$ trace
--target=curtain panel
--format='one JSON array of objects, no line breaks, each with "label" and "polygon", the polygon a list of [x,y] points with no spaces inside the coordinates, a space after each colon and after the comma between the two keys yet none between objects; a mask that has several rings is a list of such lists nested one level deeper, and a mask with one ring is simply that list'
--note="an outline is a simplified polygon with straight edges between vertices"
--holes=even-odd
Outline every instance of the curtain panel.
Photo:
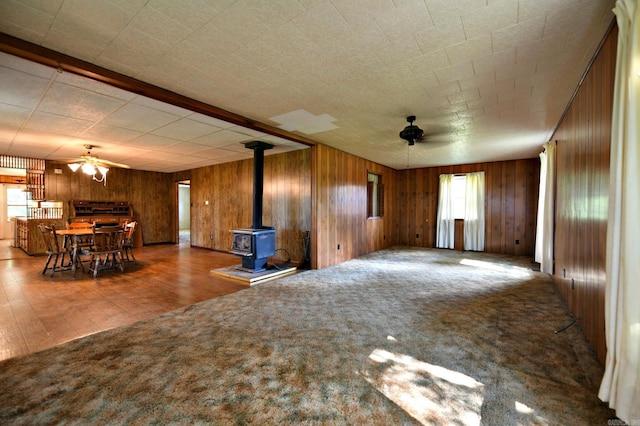
[{"label": "curtain panel", "polygon": [[618,0],[614,9],[619,29],[615,76],[612,126],[608,225],[607,230],[605,308],[605,332],[607,348],[605,371],[598,396],[615,410],[618,417],[629,424],[637,424],[640,420],[640,303],[640,251],[637,246],[640,239],[640,227],[638,223],[640,208],[640,194],[638,187],[640,180],[640,129],[640,6],[638,0]]},{"label": "curtain panel", "polygon": [[464,250],[484,251],[485,237],[485,172],[466,173],[465,204],[464,231]]},{"label": "curtain panel", "polygon": [[541,164],[540,171],[538,210],[537,220],[535,254],[534,260],[539,263],[541,272],[553,274],[554,251],[555,197],[555,190],[556,148],[556,141],[551,141],[544,144],[544,150],[540,155]]},{"label": "curtain panel", "polygon": [[452,184],[453,180],[453,174],[442,174],[439,178],[439,191],[438,204],[437,221],[436,248],[454,248],[454,231],[455,221],[453,211]]}]

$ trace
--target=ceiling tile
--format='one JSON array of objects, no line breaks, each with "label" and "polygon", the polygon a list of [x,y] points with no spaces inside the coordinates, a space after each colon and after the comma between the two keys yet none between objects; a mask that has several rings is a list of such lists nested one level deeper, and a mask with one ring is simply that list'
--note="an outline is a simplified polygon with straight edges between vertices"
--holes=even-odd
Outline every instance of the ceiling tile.
[{"label": "ceiling tile", "polygon": [[193,113],[187,116],[189,119],[211,125],[219,129],[223,129],[235,126],[234,124],[212,117],[199,113]]},{"label": "ceiling tile", "polygon": [[58,83],[54,83],[49,89],[39,106],[39,111],[74,118],[93,121],[99,121],[125,105],[125,101],[64,84]]},{"label": "ceiling tile", "polygon": [[464,42],[466,39],[462,25],[462,22],[459,17],[455,17],[446,21],[443,21],[436,25],[428,27],[415,33],[414,36],[422,52],[426,53],[438,50]]},{"label": "ceiling tile", "polygon": [[464,12],[461,16],[465,33],[467,39],[473,39],[516,24],[518,21],[518,2],[510,0],[499,0],[493,1],[486,5],[471,11]]},{"label": "ceiling tile", "polygon": [[178,144],[180,141],[173,139],[155,135],[149,134],[145,134],[137,138],[131,140],[127,142],[127,146],[134,146],[140,148],[154,149],[163,150],[167,147]]},{"label": "ceiling tile", "polygon": [[309,37],[317,42],[326,39],[332,38],[342,33],[348,32],[350,28],[344,18],[330,2],[322,2],[310,9],[301,13],[292,20],[298,28]]},{"label": "ceiling tile", "polygon": [[464,14],[471,13],[486,6],[487,2],[486,0],[458,0],[454,1],[444,0],[425,0],[427,8],[434,23],[438,23],[445,22]]},{"label": "ceiling tile", "polygon": [[55,75],[56,71],[51,67],[44,66],[3,52],[0,52],[0,67],[7,68],[34,76],[49,80]]},{"label": "ceiling tile", "polygon": [[147,35],[151,38],[170,46],[175,44],[189,35],[193,31],[178,20],[179,16],[171,17],[162,13],[151,6],[142,8],[128,23],[127,30],[136,30]]},{"label": "ceiling tile", "polygon": [[218,128],[204,123],[186,118],[183,118],[170,123],[151,132],[153,134],[163,136],[182,141],[187,141],[193,139],[218,131]]},{"label": "ceiling tile", "polygon": [[41,111],[37,111],[31,116],[26,124],[25,123],[24,129],[28,131],[41,131],[53,133],[59,135],[65,135],[78,136],[92,125],[91,121],[84,119],[63,116]]},{"label": "ceiling tile", "polygon": [[95,140],[103,140],[115,143],[124,143],[142,135],[142,132],[127,129],[119,127],[110,126],[103,123],[98,123],[82,133],[82,137]]},{"label": "ceiling tile", "polygon": [[2,102],[8,104],[30,109],[35,107],[40,101],[46,91],[49,84],[49,80],[29,74],[27,74],[11,69],[0,66],[0,93],[2,93]]},{"label": "ceiling tile", "polygon": [[493,51],[496,52],[522,45],[527,45],[537,40],[541,40],[543,35],[545,23],[545,17],[541,17],[539,18],[523,21],[522,21],[514,25],[496,30],[492,33]]},{"label": "ceiling tile", "polygon": [[200,144],[212,147],[218,147],[226,145],[233,142],[239,142],[248,141],[254,138],[253,137],[227,130],[223,130],[213,133],[191,140],[191,142]]},{"label": "ceiling tile", "polygon": [[457,80],[462,80],[468,77],[471,77],[475,75],[473,64],[471,61],[461,63],[448,67],[439,69],[434,72],[439,81],[444,84],[453,82]]},{"label": "ceiling tile", "polygon": [[[182,0],[179,2],[172,0],[154,0],[148,3],[151,8],[176,21],[179,22],[187,28],[194,29],[200,27],[205,24],[222,10],[197,0]],[[220,4],[219,7],[225,7]]]},{"label": "ceiling tile", "polygon": [[171,122],[175,121],[180,118],[173,114],[139,105],[128,104],[105,119],[102,123],[110,126],[119,127],[144,133],[154,130]]},{"label": "ceiling tile", "polygon": [[16,130],[20,128],[29,115],[31,110],[30,109],[17,106],[0,103],[0,124],[3,125],[9,126],[16,129]]},{"label": "ceiling tile", "polygon": [[[29,39],[35,42],[41,42],[49,29],[53,20],[57,10],[48,10],[44,8],[33,7],[18,1],[4,0],[0,4],[0,27],[4,32],[8,27],[12,27],[18,30],[21,28],[26,30],[26,32],[21,31],[22,34],[31,34]],[[44,4],[50,3],[55,9],[55,3],[61,3],[62,0],[47,2],[38,2]]]}]

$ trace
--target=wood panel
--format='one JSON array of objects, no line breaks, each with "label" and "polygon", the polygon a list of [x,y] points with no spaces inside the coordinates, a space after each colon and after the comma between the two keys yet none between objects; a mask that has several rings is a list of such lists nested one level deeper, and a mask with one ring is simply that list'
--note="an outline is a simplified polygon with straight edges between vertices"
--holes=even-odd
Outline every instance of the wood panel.
[{"label": "wood panel", "polygon": [[606,345],[604,331],[604,296],[606,281],[606,234],[607,228],[610,142],[617,35],[617,26],[609,33],[575,97],[553,137],[557,142],[557,174],[555,260],[554,282],[567,302],[570,310],[577,318],[600,361],[604,364],[606,356]]},{"label": "wood panel", "polygon": [[[311,253],[312,267],[321,268],[360,256],[369,252],[396,245],[398,229],[397,224],[396,172],[391,169],[324,145],[313,147],[312,171],[314,186],[314,204],[312,212],[312,230]],[[381,175],[384,186],[384,217],[367,219],[367,171]]]},{"label": "wood panel", "polygon": [[[439,174],[485,171],[486,196],[485,201],[485,252],[530,256],[533,257],[535,245],[535,229],[539,180],[539,159],[525,159],[510,161],[470,164],[398,171],[398,191],[401,196],[400,204],[405,205],[399,218],[399,244],[434,248],[436,239]],[[455,234],[460,233],[457,227]],[[456,248],[460,245],[458,241]]]},{"label": "wood panel", "polygon": [[[191,188],[191,245],[222,251],[230,250],[232,242],[231,229],[252,227],[253,191],[253,159],[193,169],[190,174]],[[300,262],[304,259],[303,246],[303,232],[310,230],[311,182],[310,150],[306,149],[280,154],[264,156],[263,226],[273,226],[276,230],[276,249],[283,249],[276,254],[280,257],[289,256],[293,262]]]},{"label": "wood panel", "polygon": [[[134,219],[140,224],[135,233],[136,245],[175,242],[175,217],[177,209],[173,179],[171,174],[128,169],[112,168],[109,172],[107,178],[107,185],[93,181],[85,174],[72,172],[66,164],[46,161],[45,177],[46,193],[47,199],[64,201],[64,220],[70,218],[69,201],[75,199],[102,201],[128,201],[133,209]],[[55,173],[56,169],[60,169],[60,173]]]}]

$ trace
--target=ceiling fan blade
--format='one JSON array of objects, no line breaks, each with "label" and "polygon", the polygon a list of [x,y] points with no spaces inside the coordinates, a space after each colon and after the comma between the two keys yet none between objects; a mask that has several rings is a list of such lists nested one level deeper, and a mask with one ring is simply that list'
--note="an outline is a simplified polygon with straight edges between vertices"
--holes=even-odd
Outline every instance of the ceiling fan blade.
[{"label": "ceiling fan blade", "polygon": [[94,166],[101,165],[113,167],[129,169],[131,166],[121,163],[119,163],[107,160],[88,154],[82,154],[79,159],[70,161],[68,162],[71,163],[86,162],[86,163],[94,165]]},{"label": "ceiling fan blade", "polygon": [[114,167],[121,168],[129,169],[131,167],[125,164],[114,162],[107,160],[97,158],[96,161],[96,163]]}]

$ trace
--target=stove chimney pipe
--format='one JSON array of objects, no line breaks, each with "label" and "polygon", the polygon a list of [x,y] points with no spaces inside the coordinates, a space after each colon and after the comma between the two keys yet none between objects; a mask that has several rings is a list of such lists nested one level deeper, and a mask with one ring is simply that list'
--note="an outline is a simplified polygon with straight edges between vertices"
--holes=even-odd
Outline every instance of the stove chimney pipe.
[{"label": "stove chimney pipe", "polygon": [[263,198],[264,166],[264,150],[273,148],[273,145],[260,141],[252,141],[244,144],[246,148],[254,150],[254,179],[253,194],[252,227],[254,229],[262,229]]}]

